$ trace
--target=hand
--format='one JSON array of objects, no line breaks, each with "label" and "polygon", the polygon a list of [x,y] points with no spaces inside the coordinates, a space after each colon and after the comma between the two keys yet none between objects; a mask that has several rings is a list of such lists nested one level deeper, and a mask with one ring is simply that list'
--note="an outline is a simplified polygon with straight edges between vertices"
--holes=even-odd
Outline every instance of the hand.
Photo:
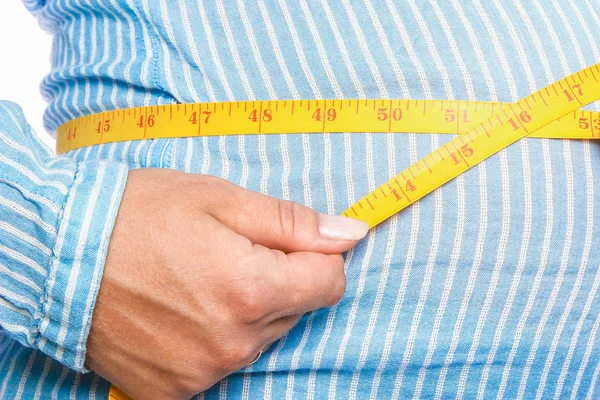
[{"label": "hand", "polygon": [[130,173],[111,239],[100,289],[98,294],[87,344],[86,365],[134,398],[186,399],[210,387],[224,377],[251,362],[259,352],[290,330],[306,312],[336,304],[345,292],[345,278],[341,253],[352,247],[368,231],[365,223],[342,217],[326,216],[292,202],[279,200],[250,191],[218,178],[160,169],[139,169]]}]

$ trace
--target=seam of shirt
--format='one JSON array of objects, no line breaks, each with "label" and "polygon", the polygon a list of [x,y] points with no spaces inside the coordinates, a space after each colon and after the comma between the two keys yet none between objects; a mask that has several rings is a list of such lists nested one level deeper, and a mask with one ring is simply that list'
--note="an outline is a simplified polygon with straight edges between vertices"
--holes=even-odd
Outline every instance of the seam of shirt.
[{"label": "seam of shirt", "polygon": [[[149,29],[147,29],[153,54],[152,59],[152,67],[151,76],[152,82],[156,88],[162,90],[160,91],[165,92],[165,90],[159,82],[158,63],[158,48],[156,34],[154,30],[152,22],[150,21],[151,17],[150,15],[146,15],[143,8],[141,6],[139,0],[134,0],[134,4],[140,14],[147,19],[147,22],[149,26]],[[144,21],[138,21],[139,24],[142,25]]]},{"label": "seam of shirt", "polygon": [[161,168],[169,168],[170,170],[172,163],[172,154],[173,144],[174,138],[168,138],[161,154],[159,164]]}]

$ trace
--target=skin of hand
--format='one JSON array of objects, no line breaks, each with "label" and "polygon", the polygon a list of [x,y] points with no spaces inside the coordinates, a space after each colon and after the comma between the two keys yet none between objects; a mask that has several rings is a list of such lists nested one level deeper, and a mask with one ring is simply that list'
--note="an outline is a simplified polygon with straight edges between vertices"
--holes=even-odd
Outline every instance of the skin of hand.
[{"label": "skin of hand", "polygon": [[342,253],[350,248],[368,232],[367,224],[347,218],[325,215],[295,203],[276,199],[245,189],[219,178],[162,169],[139,169],[130,172],[111,238],[101,284],[94,309],[87,345],[86,365],[134,398],[187,399],[207,389],[224,377],[242,368],[256,357],[257,353],[288,332],[306,312],[336,304],[345,292],[345,278]]}]

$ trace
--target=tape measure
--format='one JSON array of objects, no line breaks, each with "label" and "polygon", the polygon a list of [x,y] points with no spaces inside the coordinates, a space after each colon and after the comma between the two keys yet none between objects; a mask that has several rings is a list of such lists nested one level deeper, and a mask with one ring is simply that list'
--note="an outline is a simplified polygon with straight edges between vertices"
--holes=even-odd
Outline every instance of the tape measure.
[{"label": "tape measure", "polygon": [[[69,122],[59,128],[57,136],[57,153],[96,144],[139,139],[218,135],[294,133],[353,132],[417,132],[461,134],[443,146],[432,152],[368,194],[341,214],[345,216],[365,221],[372,227],[383,221],[497,152],[524,137],[537,137],[571,139],[600,139],[600,114],[578,108],[600,99],[600,62],[560,80],[514,103],[502,103],[430,100],[294,100],[181,104],[136,108],[112,111],[83,117]],[[126,400],[130,397],[112,385],[108,397],[113,400]]]},{"label": "tape measure", "polygon": [[536,132],[554,121],[600,98],[600,64],[596,64],[560,80],[538,91],[507,107],[473,128],[463,135],[457,137],[415,163],[361,199],[342,214],[346,216],[366,221],[371,228],[482,161],[518,140]]},{"label": "tape measure", "polygon": [[[57,154],[87,146],[113,142],[148,139],[203,136],[254,134],[358,132],[403,132],[460,134],[470,131],[499,112],[508,110],[511,104],[503,103],[448,100],[389,100],[361,99],[339,100],[290,100],[173,104],[115,110],[81,117],[68,122],[57,129]],[[600,139],[600,113],[575,109],[569,117],[561,118],[531,134],[530,137],[565,139]]]}]

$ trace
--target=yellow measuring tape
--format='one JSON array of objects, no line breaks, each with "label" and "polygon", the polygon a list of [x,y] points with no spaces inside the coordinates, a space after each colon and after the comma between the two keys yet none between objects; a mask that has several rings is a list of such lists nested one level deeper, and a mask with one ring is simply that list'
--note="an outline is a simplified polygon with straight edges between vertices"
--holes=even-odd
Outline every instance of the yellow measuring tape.
[{"label": "yellow measuring tape", "polygon": [[[417,132],[462,134],[426,156],[368,194],[345,211],[343,215],[365,221],[372,227],[383,221],[497,152],[524,137],[576,139],[600,139],[600,114],[578,108],[600,99],[600,64],[596,64],[560,80],[514,103],[504,103],[428,100],[293,100],[182,104],[135,108],[105,112],[76,119],[61,126],[57,133],[57,152],[61,153],[94,144],[143,139],[219,135],[342,132]],[[109,396],[113,400],[129,399],[126,394],[112,385]]]},{"label": "yellow measuring tape", "polygon": [[[251,134],[359,132],[402,132],[459,134],[467,132],[498,113],[509,109],[510,103],[445,100],[366,100],[353,99],[349,100],[291,100],[172,104],[115,110],[81,117],[68,122],[57,129],[57,154],[92,145],[123,141],[163,138]],[[575,109],[569,117],[557,119],[551,124],[531,133],[530,137],[565,139],[600,139],[600,113]]]}]

